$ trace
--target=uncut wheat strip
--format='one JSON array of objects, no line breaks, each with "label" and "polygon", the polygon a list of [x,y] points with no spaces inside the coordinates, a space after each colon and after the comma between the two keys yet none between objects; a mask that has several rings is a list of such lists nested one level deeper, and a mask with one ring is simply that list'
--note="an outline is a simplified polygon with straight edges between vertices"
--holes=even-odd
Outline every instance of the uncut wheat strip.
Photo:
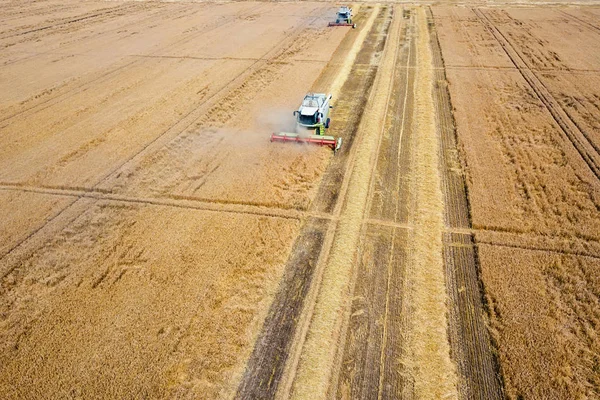
[{"label": "uncut wheat strip", "polygon": [[[394,55],[395,46],[386,45],[381,65],[374,86],[373,96],[369,99],[366,112],[359,128],[360,133],[354,165],[350,177],[339,222],[325,267],[311,323],[301,355],[295,381],[292,389],[291,398],[298,399],[322,399],[326,398],[345,316],[350,311],[349,300],[354,273],[356,252],[364,219],[369,189],[376,157],[376,150],[386,122],[382,116],[386,115],[395,62]],[[394,18],[389,36],[396,39],[399,35],[400,19]],[[390,41],[395,45],[395,40]]]},{"label": "uncut wheat strip", "polygon": [[425,10],[420,8],[417,15],[418,32],[417,37],[417,68],[415,89],[414,130],[417,136],[414,163],[414,172],[411,184],[416,196],[416,207],[411,218],[413,229],[410,234],[407,273],[407,298],[408,308],[406,340],[406,350],[401,361],[414,384],[414,398],[458,398],[456,367],[450,357],[450,349],[447,332],[447,295],[445,285],[442,234],[445,230],[444,217],[444,204],[439,165],[439,137],[435,122],[435,108],[433,96],[434,82],[432,66],[432,54]]}]

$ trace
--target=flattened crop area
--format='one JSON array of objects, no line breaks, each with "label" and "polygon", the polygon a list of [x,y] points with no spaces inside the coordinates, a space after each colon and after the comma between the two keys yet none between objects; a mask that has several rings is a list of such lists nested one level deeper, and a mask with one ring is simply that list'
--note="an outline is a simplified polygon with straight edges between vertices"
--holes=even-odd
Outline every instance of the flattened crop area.
[{"label": "flattened crop area", "polygon": [[[599,10],[595,8],[436,8],[433,12],[444,59],[457,129],[458,147],[464,162],[478,266],[507,396],[515,398],[594,398],[600,396],[600,341],[597,334],[600,321],[600,274],[598,269],[600,256],[600,96],[600,47]],[[458,247],[471,248],[471,244],[456,243]]]},{"label": "flattened crop area", "polygon": [[327,29],[323,15],[333,15],[332,7],[320,3],[276,4],[246,2],[223,4],[107,2],[70,3],[52,1],[6,3],[0,12],[0,214],[0,390],[5,398],[38,398],[233,397],[282,275],[307,209],[330,154],[329,149],[273,145],[268,142],[269,132],[293,127],[291,111],[322,74],[349,29]]}]

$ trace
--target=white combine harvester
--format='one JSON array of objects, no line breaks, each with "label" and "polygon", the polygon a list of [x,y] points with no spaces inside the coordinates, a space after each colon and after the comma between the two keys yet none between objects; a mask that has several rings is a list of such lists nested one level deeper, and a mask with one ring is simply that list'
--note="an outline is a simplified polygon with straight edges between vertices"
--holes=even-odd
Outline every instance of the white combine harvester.
[{"label": "white combine harvester", "polygon": [[296,117],[296,133],[283,132],[271,134],[271,141],[306,143],[329,146],[333,149],[334,153],[340,149],[342,144],[342,138],[336,138],[332,136],[325,135],[325,131],[329,128],[330,121],[329,112],[332,107],[330,103],[332,96],[331,94],[317,93],[310,93],[305,96],[299,109],[292,114]]},{"label": "white combine harvester", "polygon": [[335,22],[330,22],[327,26],[350,26],[354,29],[357,25],[352,22],[352,9],[346,6],[341,6],[337,13]]}]

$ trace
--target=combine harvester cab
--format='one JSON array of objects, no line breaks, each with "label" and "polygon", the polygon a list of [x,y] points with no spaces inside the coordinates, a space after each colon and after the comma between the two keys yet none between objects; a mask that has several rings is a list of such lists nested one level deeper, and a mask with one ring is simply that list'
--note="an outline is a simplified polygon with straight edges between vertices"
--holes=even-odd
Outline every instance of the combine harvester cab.
[{"label": "combine harvester cab", "polygon": [[321,93],[309,93],[305,97],[299,109],[292,114],[296,117],[296,133],[285,132],[275,133],[271,134],[271,142],[275,141],[288,142],[307,143],[328,146],[336,153],[341,148],[342,142],[342,138],[336,138],[333,136],[325,135],[325,131],[329,128],[330,121],[329,112],[332,107],[329,103],[333,95]]},{"label": "combine harvester cab", "polygon": [[336,22],[330,22],[327,26],[351,26],[353,29],[356,28],[356,24],[352,23],[352,9],[346,6],[342,6],[338,11],[336,17]]}]

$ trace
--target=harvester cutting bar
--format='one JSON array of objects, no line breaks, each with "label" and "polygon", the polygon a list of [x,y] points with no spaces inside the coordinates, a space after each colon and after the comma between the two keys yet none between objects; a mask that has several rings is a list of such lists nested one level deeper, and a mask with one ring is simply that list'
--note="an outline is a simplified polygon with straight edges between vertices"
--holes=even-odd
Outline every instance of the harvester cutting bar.
[{"label": "harvester cutting bar", "polygon": [[300,143],[307,143],[320,145],[327,146],[331,147],[335,154],[341,147],[342,142],[342,138],[336,138],[332,136],[323,135],[319,135],[301,136],[294,133],[290,133],[282,132],[280,133],[272,133],[271,138],[271,142],[275,141],[288,142],[288,141]]},{"label": "harvester cutting bar", "polygon": [[329,22],[328,26],[330,27],[337,26],[349,26],[353,28],[356,28],[356,24],[345,22]]}]

